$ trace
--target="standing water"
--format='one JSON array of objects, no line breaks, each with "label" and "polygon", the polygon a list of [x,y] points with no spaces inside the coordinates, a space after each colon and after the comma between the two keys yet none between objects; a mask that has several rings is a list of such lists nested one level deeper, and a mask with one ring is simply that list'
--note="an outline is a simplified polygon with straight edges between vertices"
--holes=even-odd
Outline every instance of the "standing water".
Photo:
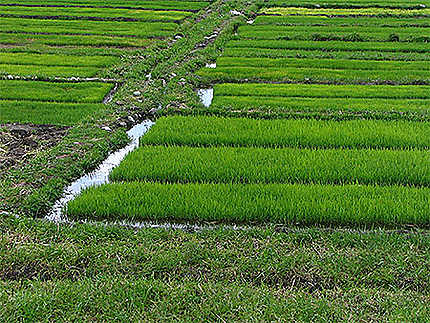
[{"label": "standing water", "polygon": [[210,89],[199,89],[197,93],[200,98],[201,101],[205,107],[209,107],[211,105],[214,95],[214,89],[212,88],[208,88]]},{"label": "standing water", "polygon": [[113,168],[119,165],[129,152],[130,152],[137,148],[139,144],[139,138],[147,132],[154,123],[150,120],[147,120],[135,126],[126,133],[130,137],[131,141],[127,146],[113,153],[94,171],[80,178],[68,186],[65,190],[62,198],[55,203],[49,215],[45,219],[56,222],[65,221],[63,210],[67,203],[73,199],[85,189],[94,186],[105,184],[109,182],[109,175]]}]

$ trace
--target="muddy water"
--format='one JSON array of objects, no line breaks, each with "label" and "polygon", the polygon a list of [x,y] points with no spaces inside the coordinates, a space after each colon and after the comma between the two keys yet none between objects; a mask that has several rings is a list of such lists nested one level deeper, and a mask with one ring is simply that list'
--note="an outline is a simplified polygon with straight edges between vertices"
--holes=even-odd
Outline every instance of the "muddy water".
[{"label": "muddy water", "polygon": [[201,101],[205,107],[209,107],[211,105],[214,95],[214,89],[212,88],[208,88],[210,89],[199,89],[197,93]]},{"label": "muddy water", "polygon": [[139,143],[139,138],[147,132],[154,123],[150,120],[145,120],[145,121],[131,128],[127,133],[131,140],[131,142],[125,147],[120,150],[113,153],[94,171],[80,178],[68,186],[65,190],[62,198],[55,203],[49,215],[44,219],[57,222],[68,222],[63,212],[63,210],[67,203],[73,199],[85,189],[89,187],[101,185],[109,182],[109,175],[113,168],[119,165],[126,155],[138,147]]}]

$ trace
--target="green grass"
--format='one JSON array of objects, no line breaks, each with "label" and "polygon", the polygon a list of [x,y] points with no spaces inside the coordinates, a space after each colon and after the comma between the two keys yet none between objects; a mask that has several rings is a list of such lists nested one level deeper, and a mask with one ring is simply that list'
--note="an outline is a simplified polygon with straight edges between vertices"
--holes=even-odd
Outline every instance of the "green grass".
[{"label": "green grass", "polygon": [[430,39],[430,28],[406,27],[372,27],[350,26],[333,26],[329,25],[319,26],[280,26],[276,25],[266,26],[257,26],[249,25],[239,27],[238,34],[240,38],[258,39],[269,40],[273,39],[294,40],[315,40],[319,41],[323,40],[342,41],[373,41],[390,41],[394,35],[401,42],[428,42]]},{"label": "green grass", "polygon": [[43,78],[60,77],[93,77],[97,75],[101,68],[93,67],[81,67],[59,66],[28,65],[24,65],[0,64],[0,75],[8,75],[31,76],[35,76]]},{"label": "green grass", "polygon": [[[66,7],[31,7],[9,6],[2,6],[1,11],[2,15],[23,17],[24,22],[27,15],[28,16],[54,17],[57,19],[70,19],[70,17],[85,17],[89,18],[93,17],[106,18],[120,18],[137,19],[146,22],[156,21],[171,22],[182,20],[191,15],[190,13],[177,11],[152,11],[125,9],[103,8],[88,8]],[[141,24],[145,28],[145,24]]]},{"label": "green grass", "polygon": [[32,81],[0,80],[0,100],[20,100],[41,101],[64,102],[87,103],[100,103],[108,92],[112,89],[114,85],[109,83],[92,82],[74,83],[44,82]]},{"label": "green grass", "polygon": [[210,146],[265,147],[277,148],[282,147],[310,148],[314,147],[329,148],[363,148],[400,149],[405,148],[428,149],[430,145],[430,124],[426,122],[417,122],[366,120],[332,121],[295,119],[277,120],[264,120],[241,118],[223,118],[206,116],[184,117],[179,115],[159,118],[147,134],[140,139],[141,145],[177,145],[201,147]]},{"label": "green grass", "polygon": [[215,147],[205,148],[176,146],[170,147],[158,146],[141,147],[127,156],[120,166],[114,169],[110,175],[111,180],[117,182],[147,181],[152,182],[181,183],[298,183],[380,185],[430,186],[430,165],[427,151],[395,151],[373,150],[314,149],[278,148],[274,149],[242,147]]},{"label": "green grass", "polygon": [[234,111],[241,112],[246,111],[251,112],[255,112],[259,111],[264,112],[269,116],[282,117],[283,113],[294,112],[298,118],[302,112],[316,112],[314,117],[318,118],[329,112],[340,113],[340,118],[343,112],[351,112],[360,114],[377,113],[382,113],[382,117],[386,117],[390,114],[399,114],[401,118],[402,115],[412,113],[423,116],[428,116],[430,111],[429,100],[422,100],[416,99],[412,100],[400,99],[347,98],[331,98],[325,99],[321,98],[303,97],[243,96],[215,96],[208,111],[209,113],[214,109],[220,112]]},{"label": "green grass", "polygon": [[346,318],[353,320],[425,321],[429,314],[428,299],[430,282],[429,239],[427,232],[404,234],[381,231],[366,233],[309,229],[285,231],[269,228],[238,231],[225,228],[195,232],[153,229],[130,230],[125,228],[97,226],[86,224],[63,226],[26,219],[7,219],[2,220],[3,231],[0,240],[0,291],[0,321],[30,320],[34,321],[75,319],[81,321],[95,320],[106,321],[114,317],[129,321],[157,321],[172,322],[193,320],[204,321],[245,321],[249,322],[290,320],[297,321],[331,321],[340,322]]},{"label": "green grass", "polygon": [[97,21],[75,20],[63,20],[8,18],[0,18],[0,22],[3,26],[2,33],[39,33],[62,34],[68,34],[110,36],[132,36],[140,38],[144,38],[165,37],[170,35],[179,27],[174,23],[163,23],[153,22],[155,23],[112,21]]},{"label": "green grass", "polygon": [[28,53],[22,53],[0,52],[0,63],[3,64],[26,65],[55,66],[64,66],[87,67],[97,67],[101,68],[111,66],[119,61],[118,57],[110,56],[86,56],[68,55],[50,54]]},{"label": "green grass", "polygon": [[72,126],[81,120],[92,115],[94,113],[106,107],[102,104],[86,104],[64,103],[57,103],[33,101],[18,101],[0,100],[0,123],[20,123],[47,124]]},{"label": "green grass", "polygon": [[337,59],[330,59],[284,58],[280,59],[262,58],[227,57],[226,56],[217,58],[217,68],[238,67],[280,68],[287,68],[291,67],[298,68],[310,68],[333,69],[360,70],[430,70],[430,67],[428,63],[420,61],[387,61],[359,60]]},{"label": "green grass", "polygon": [[295,82],[306,82],[336,84],[395,84],[399,85],[416,84],[430,84],[430,75],[428,71],[418,70],[406,70],[402,69],[396,70],[347,70],[324,68],[281,68],[269,67],[265,68],[261,67],[217,67],[216,69],[208,68],[203,68],[196,73],[202,80],[202,84],[251,81],[252,82],[282,82],[286,83]]},{"label": "green grass", "polygon": [[370,86],[366,85],[335,85],[313,84],[261,84],[245,83],[243,84],[216,84],[214,87],[215,96],[262,96],[267,97],[271,96],[276,97],[305,97],[309,98],[313,97],[318,98],[370,98],[393,99],[430,99],[430,86],[423,86],[401,85],[397,86],[387,85]]},{"label": "green grass", "polygon": [[111,184],[90,188],[68,204],[67,213],[71,218],[83,218],[95,220],[119,220],[124,219],[133,220],[210,222],[214,221],[240,223],[296,223],[307,224],[376,226],[380,225],[395,226],[405,224],[426,225],[430,224],[430,190],[426,188],[414,188],[394,186],[385,187],[353,185],[337,186],[286,184],[166,184],[134,182]]},{"label": "green grass", "polygon": [[257,48],[246,47],[242,48],[225,48],[222,54],[227,57],[245,57],[254,58],[258,57],[265,58],[311,58],[322,59],[326,58],[337,59],[343,59],[376,60],[388,60],[411,61],[426,61],[430,60],[430,54],[426,53],[383,52],[379,51],[336,51],[314,50],[277,49],[265,48]]},{"label": "green grass", "polygon": [[346,43],[342,41],[297,41],[275,40],[232,40],[226,44],[226,48],[257,48],[280,49],[311,50],[340,51],[371,51],[394,52],[405,52],[407,53],[412,52],[425,53],[430,50],[430,44],[426,43],[391,42],[350,42]]}]

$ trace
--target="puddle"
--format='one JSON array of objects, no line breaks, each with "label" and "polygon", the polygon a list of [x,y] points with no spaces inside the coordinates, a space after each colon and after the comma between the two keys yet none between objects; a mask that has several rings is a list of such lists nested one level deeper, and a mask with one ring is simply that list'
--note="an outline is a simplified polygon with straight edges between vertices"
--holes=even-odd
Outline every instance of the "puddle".
[{"label": "puddle", "polygon": [[216,62],[214,63],[210,63],[206,64],[206,66],[204,67],[209,68],[216,68],[217,66]]},{"label": "puddle", "polygon": [[197,93],[201,101],[205,107],[209,107],[211,105],[214,95],[214,89],[212,88],[208,88],[210,89],[199,89]]},{"label": "puddle", "polygon": [[147,132],[154,123],[150,120],[145,120],[145,121],[131,128],[127,133],[131,140],[131,142],[125,147],[113,153],[94,171],[80,178],[68,186],[65,190],[62,198],[55,203],[49,215],[44,218],[47,220],[57,222],[68,222],[63,213],[63,210],[67,203],[73,199],[85,189],[89,187],[101,185],[110,182],[108,177],[113,168],[119,165],[126,155],[138,147],[139,143],[139,138]]}]

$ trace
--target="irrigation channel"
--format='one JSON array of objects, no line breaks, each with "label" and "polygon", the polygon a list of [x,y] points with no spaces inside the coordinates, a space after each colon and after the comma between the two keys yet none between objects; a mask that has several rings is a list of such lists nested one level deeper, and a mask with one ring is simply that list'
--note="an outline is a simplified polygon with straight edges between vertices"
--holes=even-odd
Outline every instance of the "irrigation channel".
[{"label": "irrigation channel", "polygon": [[57,222],[69,222],[63,211],[67,203],[73,199],[85,189],[94,186],[105,184],[109,182],[109,175],[113,168],[119,165],[126,155],[135,149],[139,146],[139,138],[141,137],[150,129],[154,122],[150,120],[146,120],[130,129],[127,133],[131,141],[127,146],[109,155],[98,168],[94,171],[81,177],[68,186],[65,190],[62,198],[55,203],[49,215],[44,218],[47,220]]}]

